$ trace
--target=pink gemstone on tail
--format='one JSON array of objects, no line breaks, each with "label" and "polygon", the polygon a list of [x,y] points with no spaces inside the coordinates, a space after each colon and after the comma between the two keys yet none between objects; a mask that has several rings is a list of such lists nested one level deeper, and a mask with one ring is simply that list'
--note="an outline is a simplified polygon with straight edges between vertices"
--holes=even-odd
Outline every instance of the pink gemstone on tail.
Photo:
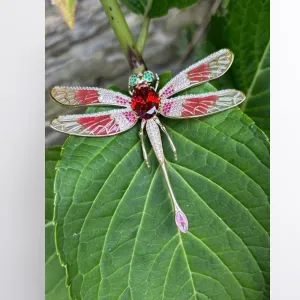
[{"label": "pink gemstone on tail", "polygon": [[186,232],[188,231],[188,220],[185,214],[181,211],[177,211],[175,214],[175,220],[176,224],[180,231],[185,233]]}]

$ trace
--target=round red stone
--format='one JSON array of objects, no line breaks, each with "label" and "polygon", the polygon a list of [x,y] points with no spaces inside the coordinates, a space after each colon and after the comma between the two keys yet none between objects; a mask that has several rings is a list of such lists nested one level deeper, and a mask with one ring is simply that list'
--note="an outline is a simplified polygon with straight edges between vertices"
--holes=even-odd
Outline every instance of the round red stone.
[{"label": "round red stone", "polygon": [[156,113],[159,106],[159,97],[155,90],[147,85],[142,85],[136,87],[133,93],[131,101],[131,107],[137,114],[140,118],[145,119],[149,119],[153,117]]}]

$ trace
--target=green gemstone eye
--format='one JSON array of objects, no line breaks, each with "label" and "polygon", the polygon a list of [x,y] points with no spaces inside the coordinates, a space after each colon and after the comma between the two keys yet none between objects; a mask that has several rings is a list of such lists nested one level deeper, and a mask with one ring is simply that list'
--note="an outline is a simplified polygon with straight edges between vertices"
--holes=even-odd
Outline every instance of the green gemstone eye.
[{"label": "green gemstone eye", "polygon": [[147,71],[146,71],[143,76],[144,80],[149,81],[147,82],[152,82],[153,80],[153,74],[151,72]]},{"label": "green gemstone eye", "polygon": [[129,84],[133,86],[136,85],[137,81],[137,76],[136,75],[132,75],[129,80]]}]

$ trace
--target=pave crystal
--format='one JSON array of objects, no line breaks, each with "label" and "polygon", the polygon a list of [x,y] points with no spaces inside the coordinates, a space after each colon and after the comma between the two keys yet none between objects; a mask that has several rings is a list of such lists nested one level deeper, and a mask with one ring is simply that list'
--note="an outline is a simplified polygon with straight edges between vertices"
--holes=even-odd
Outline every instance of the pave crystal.
[{"label": "pave crystal", "polygon": [[131,103],[131,107],[137,114],[140,118],[147,120],[153,117],[156,113],[159,106],[159,97],[158,95],[153,88],[152,88],[147,84],[141,84],[143,85],[138,85],[134,90],[132,97]]},{"label": "pave crystal", "polygon": [[179,210],[180,211],[176,211],[175,216],[175,220],[176,224],[180,231],[186,233],[188,230],[188,220],[186,216],[183,212]]},{"label": "pave crystal", "polygon": [[156,122],[152,119],[151,119],[146,122],[146,129],[149,139],[157,158],[160,163],[163,163],[165,160],[163,150],[161,137],[160,132],[160,130]]}]

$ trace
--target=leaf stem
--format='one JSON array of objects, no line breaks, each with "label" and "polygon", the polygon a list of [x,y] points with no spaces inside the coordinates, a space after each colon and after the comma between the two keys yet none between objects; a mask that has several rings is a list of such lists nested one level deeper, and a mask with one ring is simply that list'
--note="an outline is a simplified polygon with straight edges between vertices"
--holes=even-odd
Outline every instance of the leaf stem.
[{"label": "leaf stem", "polygon": [[150,22],[150,18],[145,16],[144,21],[141,27],[141,28],[136,44],[137,50],[141,53],[143,53],[144,48],[148,33],[149,29]]},{"label": "leaf stem", "polygon": [[147,69],[145,64],[141,55],[137,49],[133,38],[130,30],[118,3],[117,0],[100,0],[103,6],[105,12],[112,28],[114,31],[122,47],[126,57],[133,72],[133,73],[137,73],[143,71]]},{"label": "leaf stem", "polygon": [[153,0],[148,0],[147,7],[145,8],[144,17],[144,18],[140,31],[137,41],[136,46],[137,44],[137,48],[140,53],[143,53],[144,48],[145,44],[148,34],[150,22],[150,19],[148,15],[152,7]]}]

